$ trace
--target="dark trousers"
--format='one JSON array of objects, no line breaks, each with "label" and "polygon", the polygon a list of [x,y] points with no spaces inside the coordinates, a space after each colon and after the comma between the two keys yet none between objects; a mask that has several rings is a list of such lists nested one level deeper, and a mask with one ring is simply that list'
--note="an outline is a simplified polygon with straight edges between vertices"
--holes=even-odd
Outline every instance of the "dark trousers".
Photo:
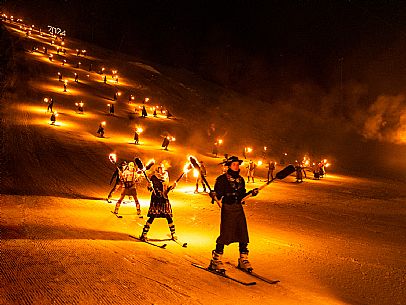
[{"label": "dark trousers", "polygon": [[[239,245],[239,252],[244,254],[248,254],[248,251],[249,253],[247,246],[248,248],[248,243],[244,243],[240,242]],[[224,250],[224,244],[217,243],[215,251],[219,254],[223,254]]]}]

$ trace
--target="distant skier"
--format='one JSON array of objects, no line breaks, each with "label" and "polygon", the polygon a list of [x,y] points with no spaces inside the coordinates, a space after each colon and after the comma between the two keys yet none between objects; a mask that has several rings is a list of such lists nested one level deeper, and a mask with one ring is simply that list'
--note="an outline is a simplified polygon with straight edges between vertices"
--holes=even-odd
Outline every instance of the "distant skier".
[{"label": "distant skier", "polygon": [[104,79],[104,84],[108,83],[107,82],[107,78],[105,74]]},{"label": "distant skier", "polygon": [[140,239],[147,240],[147,235],[153,222],[155,218],[166,218],[168,224],[172,239],[177,239],[175,232],[175,226],[172,219],[173,215],[172,209],[169,200],[168,195],[169,191],[174,189],[176,186],[176,182],[171,186],[169,186],[169,175],[162,164],[157,167],[154,175],[151,176],[151,185],[147,188],[152,192],[151,197],[150,206],[148,211],[148,215],[149,218],[144,226]]},{"label": "distant skier", "polygon": [[296,175],[296,182],[299,183],[303,182],[303,174],[304,170],[302,166],[301,166],[297,161],[295,165]]},{"label": "distant skier", "polygon": [[114,104],[108,104],[109,108],[109,113],[110,115],[114,115],[115,111],[115,108]]},{"label": "distant skier", "polygon": [[118,96],[117,92],[114,92],[113,99],[115,101],[116,101]]},{"label": "distant skier", "polygon": [[64,89],[63,92],[67,92],[67,82],[65,81],[63,85]]},{"label": "distant skier", "polygon": [[48,103],[47,112],[52,112],[53,114],[53,107],[54,103],[53,98],[49,98]]},{"label": "distant skier", "polygon": [[148,116],[146,115],[148,115],[146,110],[145,105],[143,105],[142,112],[142,117],[144,117],[144,118]]},{"label": "distant skier", "polygon": [[102,124],[101,122],[97,131],[97,133],[99,136],[99,137],[103,138],[104,136],[105,131],[103,121]]},{"label": "distant skier", "polygon": [[252,183],[254,183],[254,177],[256,166],[256,164],[251,160],[250,159],[249,163],[246,168],[247,168],[247,183],[249,183],[251,177]]},{"label": "distant skier", "polygon": [[166,136],[166,138],[165,136],[162,144],[161,147],[165,149],[163,150],[168,150],[168,146],[170,143],[169,136]]},{"label": "distant skier", "polygon": [[153,116],[156,117],[157,117],[157,115],[156,108],[154,108]]},{"label": "distant skier", "polygon": [[76,72],[75,75],[74,81],[77,83],[78,83],[78,75]]},{"label": "distant skier", "polygon": [[170,110],[167,110],[167,111],[167,117],[168,119],[172,117],[174,116],[168,111]]},{"label": "distant skier", "polygon": [[58,79],[61,83],[63,77],[61,73],[59,71],[58,73]]},{"label": "distant skier", "polygon": [[122,188],[122,184],[120,179],[119,170],[123,171],[125,170],[127,166],[127,162],[125,161],[123,161],[119,166],[119,168],[116,168],[116,169],[113,174],[110,181],[110,185],[114,182],[113,186],[109,193],[107,197],[107,202],[111,203],[111,198],[114,193]]},{"label": "distant skier", "polygon": [[134,133],[134,141],[137,146],[139,143],[139,133],[137,132],[137,128]]},{"label": "distant skier", "polygon": [[84,112],[84,105],[81,101],[80,103],[77,103],[77,110],[79,114],[83,114]]},{"label": "distant skier", "polygon": [[92,62],[91,64],[90,62],[88,71],[91,72],[92,70]]},{"label": "distant skier", "polygon": [[195,193],[198,193],[199,184],[200,182],[203,188],[203,192],[206,192],[206,186],[204,182],[203,181],[202,176],[205,177],[206,177],[207,173],[207,171],[203,161],[200,161],[200,169],[201,169],[199,173],[197,178],[196,179],[196,186]]},{"label": "distant skier", "polygon": [[127,167],[123,172],[119,172],[120,178],[122,182],[123,187],[121,195],[119,199],[116,204],[114,214],[118,214],[118,211],[121,204],[126,195],[128,196],[132,196],[134,200],[136,207],[137,211],[137,215],[141,215],[140,203],[137,197],[137,193],[136,189],[135,184],[138,179],[139,176],[136,171],[135,166],[133,162],[129,162]]},{"label": "distant skier", "polygon": [[55,125],[56,121],[56,113],[52,112],[50,119],[51,123],[51,125]]},{"label": "distant skier", "polygon": [[275,162],[273,161],[269,161],[268,164],[268,169],[267,178],[268,182],[274,178],[273,174],[275,170]]},{"label": "distant skier", "polygon": [[216,141],[213,145],[212,153],[217,159],[218,155],[218,142]]},{"label": "distant skier", "polygon": [[246,193],[244,178],[240,174],[240,166],[243,161],[235,156],[231,156],[224,164],[229,167],[226,173],[217,177],[214,188],[214,191],[210,192],[210,197],[220,199],[222,203],[221,214],[220,234],[216,241],[216,248],[212,252],[212,257],[209,267],[209,269],[221,272],[225,271],[222,257],[224,250],[224,245],[228,245],[235,242],[239,242],[239,248],[240,256],[238,260],[238,267],[247,271],[252,271],[253,269],[248,259],[248,248],[249,238],[246,220],[241,200],[250,193],[255,197],[258,193],[258,187]]}]

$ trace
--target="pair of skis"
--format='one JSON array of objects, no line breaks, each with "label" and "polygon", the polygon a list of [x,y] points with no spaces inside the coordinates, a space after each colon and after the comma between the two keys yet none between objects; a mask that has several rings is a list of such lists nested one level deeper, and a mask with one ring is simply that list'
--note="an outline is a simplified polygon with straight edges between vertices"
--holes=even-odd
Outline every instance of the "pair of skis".
[{"label": "pair of skis", "polygon": [[[116,216],[116,217],[120,219],[124,217],[123,216],[115,213],[116,212],[112,211],[110,212]],[[138,218],[143,218],[143,215],[138,215],[137,214]]]},{"label": "pair of skis", "polygon": [[[161,245],[151,241],[147,240],[139,239],[141,238],[131,235],[128,236],[130,237],[137,240],[159,248],[164,249],[166,248],[167,244],[165,243]],[[174,239],[169,239],[167,240],[173,241],[177,244],[185,248],[187,247],[187,243],[185,241],[184,243],[179,241],[180,240]]]},{"label": "pair of skis", "polygon": [[[192,262],[192,266],[196,267],[214,274],[225,278],[245,286],[251,286],[256,285],[256,281],[248,282],[242,281],[236,278],[230,276],[225,273],[225,271],[223,272],[216,271],[211,269],[207,267],[204,267],[198,264]],[[281,281],[277,280],[273,280],[269,279],[251,271],[252,272],[245,270],[238,267],[235,267],[239,270],[249,275],[266,283],[271,284],[276,284]]]}]

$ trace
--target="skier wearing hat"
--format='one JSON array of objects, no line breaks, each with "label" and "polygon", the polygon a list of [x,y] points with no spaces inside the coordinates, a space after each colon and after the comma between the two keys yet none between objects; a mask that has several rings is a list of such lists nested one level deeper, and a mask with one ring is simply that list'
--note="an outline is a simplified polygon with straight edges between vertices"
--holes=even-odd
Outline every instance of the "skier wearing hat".
[{"label": "skier wearing hat", "polygon": [[140,204],[137,197],[137,192],[135,187],[135,183],[138,179],[139,176],[136,171],[135,166],[133,162],[129,162],[127,167],[122,173],[118,173],[120,174],[120,178],[122,182],[123,189],[120,197],[116,204],[114,214],[118,214],[119,206],[120,208],[121,203],[126,195],[131,196],[133,197],[137,210],[137,215],[141,214]]},{"label": "skier wearing hat", "polygon": [[150,177],[151,183],[148,189],[152,192],[151,197],[150,206],[147,215],[149,218],[143,228],[142,233],[140,237],[141,240],[147,240],[147,234],[155,218],[166,218],[170,231],[172,239],[177,239],[175,232],[175,226],[172,219],[173,215],[171,205],[167,195],[169,191],[175,188],[176,183],[169,187],[169,174],[165,169],[163,163],[156,168],[155,174]]},{"label": "skier wearing hat", "polygon": [[238,267],[250,273],[253,269],[248,259],[248,247],[249,240],[246,220],[241,200],[250,193],[255,197],[258,193],[258,187],[246,193],[244,178],[240,174],[240,166],[243,161],[236,156],[232,156],[226,160],[225,165],[228,167],[227,172],[217,177],[214,189],[210,194],[211,199],[217,198],[222,201],[221,214],[220,234],[216,241],[216,248],[212,252],[212,258],[209,267],[209,269],[221,272],[225,271],[222,257],[224,249],[224,245],[228,245],[235,242],[239,242],[239,248],[240,256],[238,260]]}]

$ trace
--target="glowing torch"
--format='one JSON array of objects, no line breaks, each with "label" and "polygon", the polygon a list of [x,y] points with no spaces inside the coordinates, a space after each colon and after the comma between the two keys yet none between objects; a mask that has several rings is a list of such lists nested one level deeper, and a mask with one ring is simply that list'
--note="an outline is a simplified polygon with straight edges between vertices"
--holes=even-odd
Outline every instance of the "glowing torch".
[{"label": "glowing torch", "polygon": [[139,134],[143,132],[143,128],[141,127],[137,127],[136,130],[137,133]]}]

